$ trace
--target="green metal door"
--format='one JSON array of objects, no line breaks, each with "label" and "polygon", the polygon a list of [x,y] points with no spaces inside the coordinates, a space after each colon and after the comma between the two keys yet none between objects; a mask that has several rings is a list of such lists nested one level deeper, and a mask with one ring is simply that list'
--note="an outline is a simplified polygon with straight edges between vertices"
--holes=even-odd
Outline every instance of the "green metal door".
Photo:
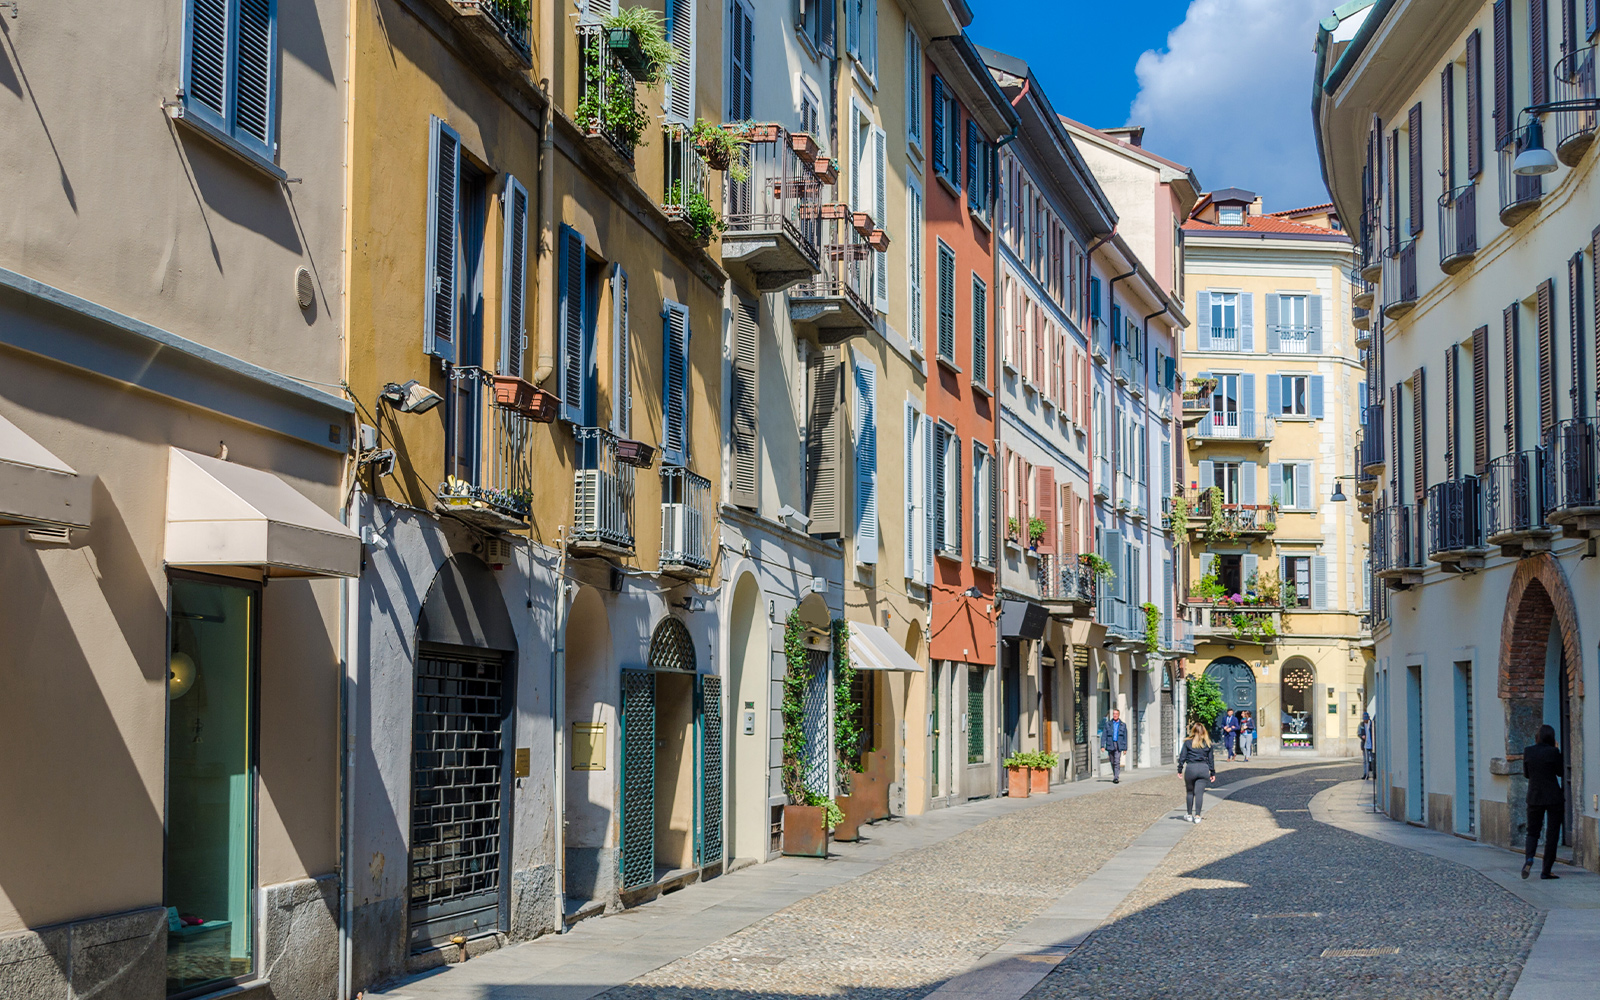
[{"label": "green metal door", "polygon": [[713,675],[698,675],[696,687],[697,708],[696,717],[696,787],[700,805],[698,812],[695,845],[696,866],[703,867],[715,865],[723,861],[723,809],[722,712],[720,694],[721,678]]},{"label": "green metal door", "polygon": [[622,811],[620,863],[622,887],[626,889],[650,884],[655,878],[654,844],[655,840],[655,676],[650,670],[623,670],[622,675],[621,741],[622,745],[621,786]]}]

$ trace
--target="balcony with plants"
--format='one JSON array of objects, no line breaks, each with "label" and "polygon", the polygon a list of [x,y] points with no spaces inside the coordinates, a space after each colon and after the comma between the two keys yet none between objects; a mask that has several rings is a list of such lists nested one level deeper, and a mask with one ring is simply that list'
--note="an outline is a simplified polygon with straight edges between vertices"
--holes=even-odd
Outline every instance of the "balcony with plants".
[{"label": "balcony with plants", "polygon": [[1447,572],[1458,573],[1481,569],[1490,550],[1485,540],[1483,497],[1479,478],[1474,475],[1435,484],[1428,490],[1426,506],[1428,558],[1437,563]]},{"label": "balcony with plants", "polygon": [[875,235],[881,233],[869,215],[851,210],[844,204],[820,205],[821,227],[820,269],[815,275],[790,289],[789,305],[792,321],[813,328],[824,345],[838,343],[852,336],[877,332],[873,293],[879,255],[887,250],[887,239],[874,243]]},{"label": "balcony with plants", "polygon": [[591,148],[618,173],[632,172],[635,151],[642,143],[651,121],[637,95],[639,85],[651,86],[659,80],[663,70],[681,58],[676,48],[666,40],[660,14],[643,7],[625,7],[598,22],[577,25],[579,52],[579,99],[573,113],[574,124],[591,139]]},{"label": "balcony with plants", "polygon": [[[702,155],[700,145],[693,136],[706,124],[703,120],[692,129],[676,122],[663,125],[663,137],[665,145],[662,208],[672,225],[687,238],[701,246],[707,246],[723,229],[723,221],[709,196],[709,171],[707,161]],[[713,131],[721,133],[720,129],[710,126]]]},{"label": "balcony with plants", "polygon": [[473,412],[457,415],[450,424],[462,429],[458,445],[475,452],[469,461],[455,460],[437,491],[437,510],[489,530],[514,530],[524,527],[530,515],[535,480],[532,455],[535,424],[551,422],[555,414],[554,397],[517,378],[492,375],[476,367],[453,367],[448,370],[451,382],[472,384],[471,392],[454,392],[450,398],[452,405],[472,405]]},{"label": "balcony with plants", "polygon": [[1475,258],[1478,249],[1476,196],[1477,184],[1471,183],[1441,194],[1438,200],[1439,230],[1439,266],[1445,274],[1454,274],[1462,270]]},{"label": "balcony with plants", "polygon": [[1382,276],[1380,282],[1384,318],[1393,320],[1401,318],[1409,313],[1415,306],[1419,296],[1416,255],[1417,249],[1417,237],[1400,242],[1394,242],[1386,249],[1382,264]]},{"label": "balcony with plants", "polygon": [[1593,538],[1600,534],[1600,417],[1580,417],[1557,422],[1548,435],[1543,464],[1549,523],[1559,526],[1565,538]]},{"label": "balcony with plants", "polygon": [[662,573],[687,578],[697,578],[709,574],[713,555],[716,518],[710,481],[682,467],[666,466],[661,469],[662,506],[660,564]]},{"label": "balcony with plants", "polygon": [[480,43],[480,52],[505,69],[525,74],[531,65],[531,0],[452,0],[459,22],[468,34]]},{"label": "balcony with plants", "polygon": [[1229,594],[1216,573],[1206,573],[1191,587],[1187,601],[1193,621],[1193,639],[1200,642],[1243,643],[1266,646],[1274,645],[1285,632],[1284,607],[1294,603],[1292,585],[1287,600],[1276,577],[1253,574],[1242,590]]},{"label": "balcony with plants", "polygon": [[724,228],[721,250],[724,267],[765,293],[781,291],[816,277],[822,266],[823,224],[823,190],[834,182],[826,178],[837,173],[812,134],[787,131],[777,124],[730,124],[722,127],[723,136],[707,135],[704,140],[712,166],[718,166],[713,154],[727,156],[727,176],[724,186]]},{"label": "balcony with plants", "polygon": [[1212,396],[1218,384],[1217,378],[1184,380],[1181,397],[1182,409],[1182,423],[1185,428],[1195,427],[1203,420],[1210,416],[1212,404]]},{"label": "balcony with plants", "polygon": [[1192,498],[1184,496],[1171,498],[1171,520],[1173,524],[1187,524],[1188,531],[1208,544],[1224,544],[1246,539],[1264,538],[1276,531],[1280,506],[1276,501],[1265,504],[1225,503],[1223,489],[1211,485]]},{"label": "balcony with plants", "polygon": [[1047,554],[1039,556],[1038,565],[1040,598],[1047,603],[1066,605],[1077,613],[1085,613],[1094,608],[1100,574],[1087,560],[1090,556],[1065,554]]}]

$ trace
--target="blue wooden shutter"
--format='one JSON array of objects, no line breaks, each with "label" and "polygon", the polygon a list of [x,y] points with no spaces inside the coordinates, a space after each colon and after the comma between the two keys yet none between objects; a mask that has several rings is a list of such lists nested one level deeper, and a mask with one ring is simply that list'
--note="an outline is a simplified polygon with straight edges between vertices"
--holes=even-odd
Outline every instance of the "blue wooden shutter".
[{"label": "blue wooden shutter", "polygon": [[1308,412],[1314,418],[1321,419],[1324,415],[1324,375],[1311,375],[1308,379]]},{"label": "blue wooden shutter", "polygon": [[855,556],[857,564],[868,565],[878,562],[879,532],[876,393],[877,373],[875,366],[858,352],[854,357],[855,461]]},{"label": "blue wooden shutter", "polygon": [[931,157],[933,170],[937,173],[945,173],[949,170],[946,161],[946,136],[945,107],[946,101],[944,84],[940,77],[934,76],[932,82],[932,101],[930,106],[931,140]]},{"label": "blue wooden shutter", "polygon": [[760,488],[759,384],[759,306],[757,301],[736,294],[733,301],[732,346],[729,369],[730,379],[729,408],[729,503],[753,510],[759,508]]},{"label": "blue wooden shutter", "polygon": [[966,140],[966,183],[969,190],[969,199],[975,208],[978,207],[976,200],[979,195],[981,163],[979,146],[980,138],[977,123],[969,117],[967,121]]},{"label": "blue wooden shutter", "polygon": [[1307,349],[1310,354],[1322,354],[1322,297],[1318,295],[1308,295],[1306,309],[1306,321],[1308,328],[1308,342]]},{"label": "blue wooden shutter", "polygon": [[921,423],[923,494],[922,513],[924,524],[922,551],[923,581],[931,588],[934,578],[934,569],[938,510],[935,505],[942,503],[942,494],[937,477],[939,452],[934,431],[935,425],[931,417],[923,414]]},{"label": "blue wooden shutter", "polygon": [[[1313,478],[1313,464],[1309,462],[1298,462],[1295,474],[1295,489],[1294,506],[1300,510],[1311,510],[1313,506],[1312,490]],[[1283,498],[1286,504],[1289,498]]]},{"label": "blue wooden shutter", "polygon": [[1198,463],[1199,475],[1199,489],[1203,492],[1213,485],[1215,481],[1214,476],[1214,462],[1210,460],[1203,460]]},{"label": "blue wooden shutter", "polygon": [[235,32],[234,79],[233,135],[237,140],[269,160],[275,158],[276,72],[276,0],[237,0],[237,19]]},{"label": "blue wooden shutter", "polygon": [[[889,227],[887,217],[887,133],[881,128],[873,127],[870,133],[870,140],[872,145],[874,197],[873,215],[878,226],[886,231]],[[888,288],[888,252],[873,252],[872,259],[874,267],[873,276],[875,307],[878,311],[885,312],[889,311]]]},{"label": "blue wooden shutter", "polygon": [[1274,293],[1266,293],[1266,316],[1265,320],[1266,334],[1266,350],[1270,353],[1277,353],[1280,349],[1280,297]]},{"label": "blue wooden shutter", "polygon": [[[631,438],[632,387],[631,382],[631,335],[629,315],[628,275],[620,265],[615,265],[612,280],[613,338],[614,369],[612,379],[613,411],[613,431],[623,438]],[[734,364],[737,378],[737,351]]]},{"label": "blue wooden shutter", "polygon": [[1123,336],[1121,319],[1122,313],[1121,307],[1114,303],[1111,307],[1111,317],[1110,322],[1112,343],[1116,346],[1121,346],[1123,342]]},{"label": "blue wooden shutter", "polygon": [[1240,463],[1239,479],[1240,491],[1239,503],[1246,505],[1253,505],[1257,503],[1257,487],[1258,467],[1256,463],[1250,462]]},{"label": "blue wooden shutter", "polygon": [[1211,313],[1210,292],[1201,290],[1197,295],[1197,349],[1201,351],[1209,351],[1211,347]]},{"label": "blue wooden shutter", "polygon": [[1282,471],[1283,463],[1269,463],[1268,496],[1271,503],[1271,498],[1276,497],[1288,505],[1292,505],[1292,498],[1284,499],[1283,492]]},{"label": "blue wooden shutter", "polygon": [[[850,54],[859,57],[861,49],[861,6],[862,0],[843,0],[846,13],[846,51]],[[823,0],[823,2],[832,4],[833,0]]]},{"label": "blue wooden shutter", "polygon": [[728,27],[728,59],[729,73],[727,100],[727,121],[744,121],[753,118],[753,24],[752,15],[744,0],[732,0],[729,10]]},{"label": "blue wooden shutter", "polygon": [[1241,593],[1253,589],[1253,584],[1259,584],[1259,556],[1247,553],[1241,557]]},{"label": "blue wooden shutter", "polygon": [[503,199],[504,213],[503,238],[504,236],[501,317],[501,370],[503,374],[521,377],[523,373],[523,359],[526,346],[526,284],[528,197],[526,189],[513,177],[508,177]]},{"label": "blue wooden shutter", "polygon": [[1315,610],[1326,610],[1328,605],[1327,557],[1320,555],[1311,556],[1310,576],[1311,584],[1311,607]]},{"label": "blue wooden shutter", "polygon": [[1267,398],[1267,414],[1275,417],[1282,413],[1282,397],[1281,390],[1283,378],[1280,374],[1273,373],[1266,376]]},{"label": "blue wooden shutter", "polygon": [[670,121],[691,125],[694,121],[695,54],[696,50],[693,14],[695,7],[695,0],[669,0],[666,10],[666,39],[678,50],[679,58],[667,68],[667,83],[665,105],[666,117]]},{"label": "blue wooden shutter", "polygon": [[1249,433],[1253,429],[1258,432],[1266,430],[1264,424],[1257,424],[1258,416],[1255,409],[1255,375],[1250,373],[1239,374],[1239,401],[1240,425],[1242,432]]},{"label": "blue wooden shutter", "polygon": [[663,311],[663,425],[662,460],[665,465],[688,466],[688,433],[689,379],[688,362],[689,324],[687,307],[668,300]]},{"label": "blue wooden shutter", "polygon": [[425,328],[424,347],[426,353],[453,360],[458,290],[458,214],[460,159],[460,142],[458,133],[435,116],[431,121],[426,260]]},{"label": "blue wooden shutter", "polygon": [[1238,296],[1239,349],[1244,352],[1254,352],[1254,313],[1253,306],[1254,292],[1241,292]]},{"label": "blue wooden shutter", "polygon": [[586,246],[584,237],[571,227],[563,225],[560,232],[559,291],[558,323],[560,330],[560,356],[558,361],[560,372],[561,419],[577,424],[583,423],[585,411],[584,389],[586,384],[584,321],[586,314]]},{"label": "blue wooden shutter", "polygon": [[187,7],[184,71],[185,114],[191,114],[222,131],[227,131],[227,100],[230,72],[229,49],[229,0],[189,0]]}]

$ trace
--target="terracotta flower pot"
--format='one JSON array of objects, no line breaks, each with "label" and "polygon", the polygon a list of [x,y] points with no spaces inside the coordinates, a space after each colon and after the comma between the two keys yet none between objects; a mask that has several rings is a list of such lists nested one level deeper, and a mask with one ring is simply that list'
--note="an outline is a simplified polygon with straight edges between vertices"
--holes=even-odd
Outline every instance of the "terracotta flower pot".
[{"label": "terracotta flower pot", "polygon": [[718,171],[727,171],[731,163],[731,150],[724,146],[720,146],[698,141],[693,144],[710,169]]},{"label": "terracotta flower pot", "polygon": [[1043,768],[1030,768],[1030,793],[1045,794],[1049,793],[1050,770]]},{"label": "terracotta flower pot", "polygon": [[838,168],[832,157],[825,156],[817,156],[812,165],[813,172],[818,179],[829,185],[836,184],[838,180]]},{"label": "terracotta flower pot", "polygon": [[780,126],[773,124],[760,124],[745,127],[744,132],[747,141],[751,143],[763,143],[776,141],[779,136]]},{"label": "terracotta flower pot", "polygon": [[836,797],[836,802],[843,814],[843,820],[835,826],[832,832],[832,839],[840,841],[858,841],[860,827],[871,819],[870,812],[870,803],[868,798],[853,794]]},{"label": "terracotta flower pot", "polygon": [[865,212],[853,212],[851,217],[852,225],[863,238],[868,238],[876,227],[870,214]]},{"label": "terracotta flower pot", "polygon": [[817,139],[808,133],[794,132],[789,135],[791,148],[803,162],[810,166],[820,152],[820,146]]},{"label": "terracotta flower pot", "polygon": [[494,375],[493,380],[496,404],[513,409],[537,421],[548,423],[555,419],[559,406],[557,397],[520,378],[514,376]]},{"label": "terracotta flower pot", "polygon": [[654,448],[645,443],[628,439],[619,439],[616,444],[618,461],[637,468],[648,468],[654,457]]},{"label": "terracotta flower pot", "polygon": [[826,858],[829,838],[825,822],[825,808],[820,806],[785,805],[783,813],[782,854],[791,856],[814,857]]},{"label": "terracotta flower pot", "polygon": [[1007,767],[1007,792],[1009,797],[1016,798],[1027,798],[1030,793],[1030,787],[1029,768],[1017,767]]},{"label": "terracotta flower pot", "polygon": [[881,252],[886,252],[891,242],[890,238],[886,231],[880,228],[874,228],[868,235],[868,243],[875,250]]}]

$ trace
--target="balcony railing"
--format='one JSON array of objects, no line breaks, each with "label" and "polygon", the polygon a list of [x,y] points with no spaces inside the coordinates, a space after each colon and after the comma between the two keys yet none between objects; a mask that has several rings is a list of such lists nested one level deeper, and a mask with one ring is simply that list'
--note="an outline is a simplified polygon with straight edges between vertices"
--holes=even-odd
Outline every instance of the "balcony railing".
[{"label": "balcony railing", "polygon": [[1275,434],[1276,422],[1273,416],[1252,411],[1213,411],[1206,418],[1201,420],[1193,437],[1205,439],[1225,439],[1260,442],[1270,442]]},{"label": "balcony railing", "polygon": [[1476,184],[1468,184],[1441,195],[1438,201],[1439,229],[1439,265],[1446,274],[1456,274],[1473,259],[1478,249],[1477,231]]},{"label": "balcony railing", "polygon": [[722,240],[723,262],[749,269],[760,292],[780,291],[815,275],[821,266],[823,182],[795,150],[794,137],[778,126],[763,126],[748,132],[762,141],[749,141],[740,152],[748,179],[725,178],[725,229]]},{"label": "balcony railing", "polygon": [[[438,491],[439,504],[453,515],[485,527],[500,529],[519,526],[529,517],[534,485],[532,442],[536,421],[520,411],[494,403],[491,392],[479,392],[484,402],[477,426],[483,443],[477,480],[473,483],[451,475]],[[459,377],[476,377],[476,369],[457,368],[451,371]]]},{"label": "balcony railing", "polygon": [[1380,238],[1383,231],[1380,220],[1380,212],[1377,204],[1370,204],[1365,208],[1360,217],[1357,235],[1356,259],[1357,275],[1369,283],[1379,279],[1381,268]]},{"label": "balcony railing", "polygon": [[1237,326],[1211,326],[1210,333],[1209,350],[1228,352],[1235,352],[1239,350],[1239,332]]},{"label": "balcony railing", "polygon": [[1374,282],[1363,277],[1359,268],[1353,268],[1349,274],[1350,294],[1353,306],[1367,311],[1373,304],[1375,293]]},{"label": "balcony railing", "polygon": [[1141,396],[1144,390],[1145,366],[1142,358],[1127,346],[1116,348],[1115,375],[1118,382],[1127,385],[1132,392]]},{"label": "balcony railing", "polygon": [[1112,339],[1109,325],[1103,320],[1096,318],[1093,323],[1092,354],[1095,361],[1105,365],[1109,365],[1112,352]]},{"label": "balcony railing", "polygon": [[1486,540],[1492,545],[1500,546],[1503,554],[1520,554],[1524,551],[1545,548],[1548,544],[1539,540],[1548,537],[1550,530],[1545,523],[1546,507],[1541,470],[1544,449],[1536,448],[1501,456],[1491,461],[1483,477]]},{"label": "balcony railing", "polygon": [[1226,503],[1221,504],[1219,524],[1213,529],[1212,520],[1213,495],[1210,489],[1202,489],[1189,513],[1189,529],[1211,535],[1219,534],[1225,538],[1231,538],[1246,534],[1265,534],[1276,530],[1277,509],[1271,505]]},{"label": "balcony railing", "polygon": [[634,547],[634,524],[633,520],[635,467],[618,460],[618,438],[606,429],[594,427],[575,428],[577,465],[574,474],[574,501],[572,542],[579,547],[596,547],[631,552]]},{"label": "balcony railing", "polygon": [[1375,511],[1371,524],[1370,557],[1374,575],[1386,581],[1391,588],[1402,589],[1420,583],[1424,565],[1423,520],[1416,505],[1392,505]]},{"label": "balcony railing", "polygon": [[1228,603],[1191,605],[1191,613],[1195,615],[1194,639],[1201,642],[1212,641],[1242,642],[1263,645],[1273,644],[1283,633],[1282,609],[1273,607],[1244,605],[1239,606]]},{"label": "balcony railing", "polygon": [[579,24],[578,29],[580,52],[579,83],[579,102],[574,114],[575,124],[590,137],[606,141],[593,147],[616,169],[624,172],[632,169],[635,148],[649,119],[639,104],[635,79],[607,43],[605,28],[599,24]]},{"label": "balcony railing", "polygon": [[1484,554],[1488,551],[1485,543],[1483,498],[1478,477],[1471,476],[1460,479],[1436,484],[1428,491],[1426,510],[1428,522],[1428,557],[1452,570],[1481,568]]},{"label": "balcony railing", "polygon": [[715,523],[711,484],[708,480],[684,468],[668,466],[661,469],[662,507],[660,563],[663,571],[695,576],[703,575],[710,570],[713,545],[713,530]]},{"label": "balcony railing", "polygon": [[1092,605],[1096,602],[1096,576],[1090,568],[1081,565],[1076,555],[1044,554],[1038,560],[1040,596],[1042,600]]},{"label": "balcony railing", "polygon": [[1321,354],[1321,330],[1318,326],[1274,324],[1269,327],[1269,352],[1283,354]]},{"label": "balcony railing", "polygon": [[1549,521],[1561,525],[1568,536],[1589,536],[1600,531],[1600,418],[1588,417],[1560,421],[1551,430],[1545,450],[1543,466]]},{"label": "balcony railing", "polygon": [[1386,467],[1385,442],[1386,441],[1384,403],[1370,403],[1367,407],[1367,421],[1363,433],[1361,444],[1361,462],[1360,467],[1364,474],[1375,477],[1382,477]]},{"label": "balcony railing", "polygon": [[528,5],[521,5],[521,14],[517,13],[516,5],[499,0],[454,0],[458,6],[475,6],[491,21],[504,38],[506,42],[524,56],[531,56]]},{"label": "balcony railing", "polygon": [[820,270],[816,275],[796,285],[790,292],[791,317],[796,321],[810,323],[819,329],[823,343],[833,343],[857,333],[875,329],[875,315],[871,292],[877,252],[853,223],[849,209],[844,204],[822,205],[822,240]]},{"label": "balcony railing", "polygon": [[1193,627],[1183,618],[1165,617],[1159,624],[1159,644],[1161,649],[1171,653],[1182,653],[1193,654],[1195,650],[1195,640]]},{"label": "balcony railing", "polygon": [[1537,208],[1542,199],[1542,177],[1538,175],[1518,175],[1513,172],[1513,165],[1516,157],[1523,149],[1527,139],[1527,133],[1525,129],[1519,131],[1498,152],[1499,182],[1499,217],[1502,225],[1509,227],[1515,225]]},{"label": "balcony railing", "polygon": [[677,123],[667,123],[662,130],[665,144],[662,209],[672,223],[691,239],[703,245],[707,244],[715,234],[718,218],[709,198],[709,171],[705,161],[691,140],[688,127]]},{"label": "balcony railing", "polygon": [[[1554,71],[1554,101],[1585,100],[1596,99],[1595,47],[1589,46],[1577,50],[1558,61]],[[1555,115],[1556,154],[1560,162],[1570,167],[1576,166],[1594,140],[1597,123],[1596,111],[1561,112]]]},{"label": "balcony railing", "polygon": [[1416,303],[1418,296],[1416,253],[1416,237],[1386,251],[1382,264],[1381,286],[1384,317],[1390,319],[1396,319],[1409,313]]}]

